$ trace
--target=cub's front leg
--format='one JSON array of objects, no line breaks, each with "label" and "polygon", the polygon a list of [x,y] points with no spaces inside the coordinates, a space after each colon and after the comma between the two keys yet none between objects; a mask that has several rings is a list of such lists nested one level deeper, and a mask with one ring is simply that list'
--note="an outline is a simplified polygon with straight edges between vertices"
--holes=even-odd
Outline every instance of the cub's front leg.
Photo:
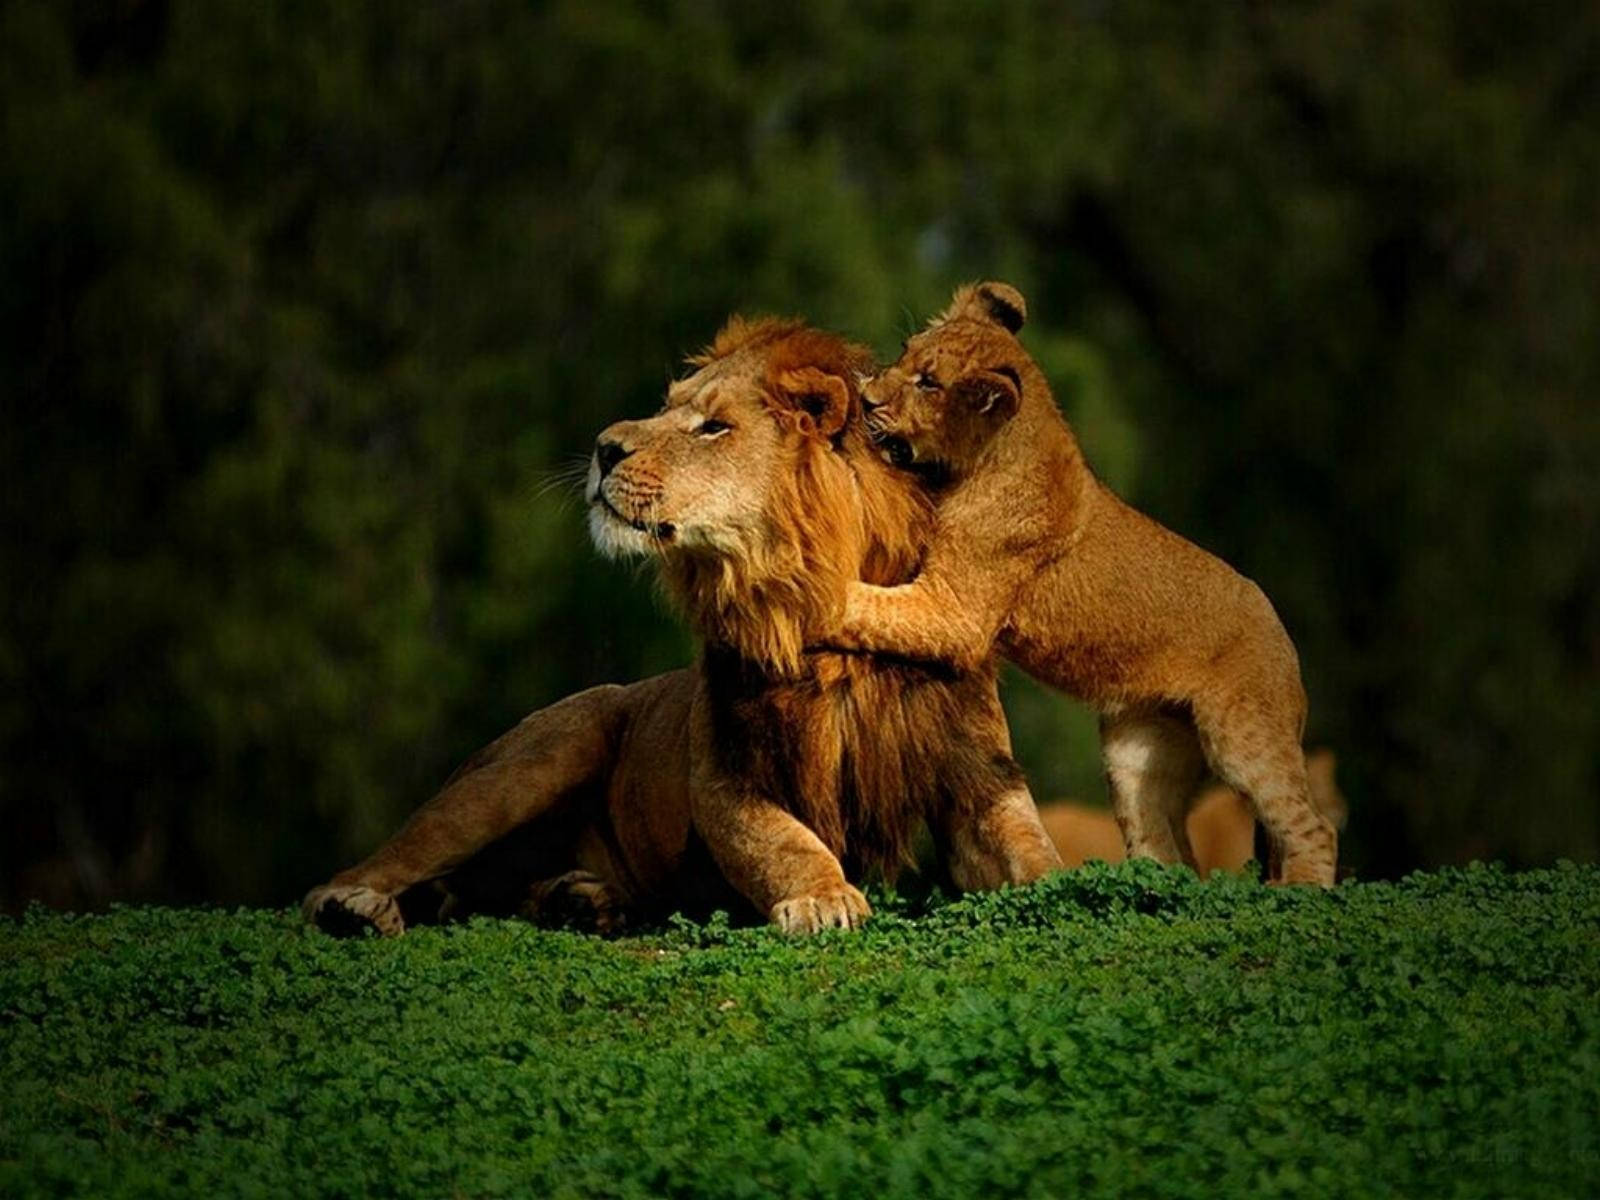
[{"label": "cub's front leg", "polygon": [[1008,618],[1024,575],[1018,563],[976,550],[970,560],[956,556],[953,545],[935,545],[920,573],[912,582],[888,588],[854,580],[847,586],[841,631],[835,640],[844,648],[886,654],[919,661],[941,663],[963,673],[975,672],[990,656],[997,636]]},{"label": "cub's front leg", "polygon": [[888,654],[919,661],[943,663],[961,671],[973,671],[987,658],[993,634],[945,582],[925,576],[909,584],[886,588],[854,580],[848,585],[842,626],[832,641],[841,648]]}]

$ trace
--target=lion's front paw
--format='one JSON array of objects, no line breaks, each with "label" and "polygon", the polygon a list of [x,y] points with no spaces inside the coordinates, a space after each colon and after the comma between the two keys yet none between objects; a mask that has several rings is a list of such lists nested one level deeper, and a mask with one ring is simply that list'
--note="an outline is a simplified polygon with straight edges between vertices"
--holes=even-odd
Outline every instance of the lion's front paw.
[{"label": "lion's front paw", "polygon": [[534,884],[521,908],[522,915],[538,924],[576,929],[606,936],[620,933],[626,924],[623,899],[604,879],[590,872],[575,870],[555,878]]},{"label": "lion's front paw", "polygon": [[327,885],[313,889],[306,897],[302,909],[306,920],[334,937],[351,937],[370,929],[385,937],[401,935],[405,930],[405,922],[394,896],[357,885]]},{"label": "lion's front paw", "polygon": [[812,934],[828,928],[857,929],[871,914],[870,906],[861,892],[846,883],[841,888],[781,901],[770,912],[771,921],[787,934]]}]

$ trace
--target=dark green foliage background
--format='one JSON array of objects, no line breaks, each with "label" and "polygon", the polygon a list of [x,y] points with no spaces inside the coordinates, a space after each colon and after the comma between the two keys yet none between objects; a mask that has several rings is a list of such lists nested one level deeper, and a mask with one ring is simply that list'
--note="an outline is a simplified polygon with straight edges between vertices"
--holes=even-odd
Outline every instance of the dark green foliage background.
[{"label": "dark green foliage background", "polygon": [[613,942],[490,920],[383,941],[332,942],[281,911],[116,910],[105,918],[31,913],[19,923],[0,920],[0,1194],[52,1194],[892,1196],[1054,1195],[1583,1196],[1600,1183],[1600,869],[1455,870],[1322,893],[1226,877],[1203,885],[1186,872],[1141,863],[1062,874],[1027,889],[965,898],[915,914],[886,896],[865,931],[790,942],[770,930],[687,925]]},{"label": "dark green foliage background", "polygon": [[[584,686],[682,664],[691,647],[642,574],[595,561],[568,490],[540,490],[612,419],[653,409],[668,373],[734,309],[798,312],[867,340],[886,355],[965,278],[1003,276],[1024,288],[1035,313],[1026,334],[1101,472],[1134,500],[1263,582],[1301,647],[1313,705],[1311,739],[1338,747],[1355,815],[1345,857],[1367,875],[1479,856],[1529,863],[1600,857],[1600,336],[1599,9],[1421,0],[1254,5],[967,3],[437,0],[259,4],[253,0],[12,0],[0,15],[0,899],[90,904],[119,897],[280,903],[369,847],[461,760],[528,710]],[[1095,794],[1092,720],[1020,679],[1007,692],[1020,755],[1041,797]]]}]

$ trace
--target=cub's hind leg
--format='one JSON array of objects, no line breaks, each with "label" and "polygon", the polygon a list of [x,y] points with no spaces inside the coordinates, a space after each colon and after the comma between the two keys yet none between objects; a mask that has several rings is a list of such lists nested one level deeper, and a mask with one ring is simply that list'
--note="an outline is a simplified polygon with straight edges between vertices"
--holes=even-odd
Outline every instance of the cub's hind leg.
[{"label": "cub's hind leg", "polygon": [[1333,885],[1336,873],[1337,835],[1333,825],[1320,811],[1310,795],[1305,757],[1300,743],[1303,703],[1262,701],[1260,692],[1196,704],[1196,722],[1207,761],[1218,777],[1244,795],[1267,832],[1273,852],[1270,873],[1275,882]]},{"label": "cub's hind leg", "polygon": [[1195,732],[1185,721],[1163,712],[1140,710],[1101,717],[1102,754],[1113,808],[1129,857],[1149,857],[1165,862],[1184,862],[1192,868],[1197,867],[1185,824],[1185,810],[1204,772],[1204,761]]}]

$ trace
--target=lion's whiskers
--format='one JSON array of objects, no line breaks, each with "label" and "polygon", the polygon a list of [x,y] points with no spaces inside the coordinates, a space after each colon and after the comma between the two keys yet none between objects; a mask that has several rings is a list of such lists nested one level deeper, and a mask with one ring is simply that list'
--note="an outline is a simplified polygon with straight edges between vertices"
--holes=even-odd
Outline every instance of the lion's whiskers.
[{"label": "lion's whiskers", "polygon": [[580,494],[587,480],[590,463],[589,456],[568,456],[568,460],[559,466],[535,471],[530,481],[530,499],[538,500],[553,492],[572,493]]}]

